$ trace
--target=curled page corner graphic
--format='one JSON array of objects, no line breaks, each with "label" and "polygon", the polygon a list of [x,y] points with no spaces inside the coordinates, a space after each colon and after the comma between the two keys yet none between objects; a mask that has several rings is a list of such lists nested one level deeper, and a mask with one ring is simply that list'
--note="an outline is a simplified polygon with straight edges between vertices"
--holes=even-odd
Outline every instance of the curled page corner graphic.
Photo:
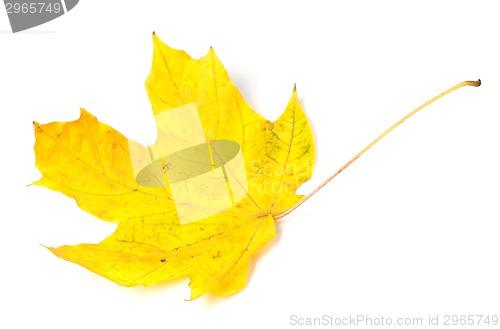
[{"label": "curled page corner graphic", "polygon": [[195,102],[159,113],[155,116],[158,138],[154,145],[146,147],[129,140],[129,151],[133,170],[137,183],[143,186],[168,188],[175,204],[179,219],[181,224],[187,224],[210,216],[230,208],[246,196],[248,187],[245,165],[240,145],[234,141],[226,140],[206,140]]},{"label": "curled page corner graphic", "polygon": [[5,7],[13,33],[14,33],[35,27],[50,21],[63,15],[74,8],[78,4],[79,0],[4,0]]}]

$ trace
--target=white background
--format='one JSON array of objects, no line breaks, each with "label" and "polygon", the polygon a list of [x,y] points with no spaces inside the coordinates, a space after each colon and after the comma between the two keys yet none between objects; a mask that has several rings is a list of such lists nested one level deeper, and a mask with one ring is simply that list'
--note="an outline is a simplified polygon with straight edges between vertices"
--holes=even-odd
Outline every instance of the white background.
[{"label": "white background", "polygon": [[[500,314],[500,156],[500,82],[499,11],[495,1],[116,1],[82,0],[72,11],[56,20],[22,33],[11,34],[6,13],[0,12],[0,79],[2,204],[0,237],[1,328],[261,328],[289,328],[292,313],[302,317],[357,315],[407,317],[454,314]],[[465,87],[432,105],[394,131],[300,208],[277,224],[277,238],[262,250],[251,267],[247,286],[242,292],[226,299],[209,295],[188,303],[187,280],[147,287],[123,288],[72,263],[58,259],[39,244],[51,246],[100,241],[114,230],[115,225],[101,221],[79,209],[73,200],[42,187],[26,187],[41,176],[34,165],[32,120],[43,122],[76,120],[81,106],[129,137],[147,145],[155,142],[154,124],[144,85],[150,67],[152,52],[151,31],[172,47],[183,49],[197,59],[213,47],[246,100],[261,114],[274,121],[284,109],[295,83],[314,132],[318,159],[313,179],[300,189],[303,194],[313,189],[385,129],[426,100],[461,81],[482,78],[481,88]]]}]

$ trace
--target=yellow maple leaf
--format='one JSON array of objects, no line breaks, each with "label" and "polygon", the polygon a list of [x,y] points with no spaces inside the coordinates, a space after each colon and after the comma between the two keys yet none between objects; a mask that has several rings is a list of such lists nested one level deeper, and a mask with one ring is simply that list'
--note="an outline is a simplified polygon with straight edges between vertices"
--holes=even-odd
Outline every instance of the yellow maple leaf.
[{"label": "yellow maple leaf", "polygon": [[154,33],[154,51],[152,69],[145,83],[158,129],[158,140],[154,146],[145,147],[129,140],[120,133],[82,109],[80,118],[72,122],[55,122],[43,125],[34,122],[36,164],[43,176],[35,185],[45,186],[75,199],[80,208],[104,220],[119,222],[116,231],[101,243],[49,248],[57,257],[76,263],[123,286],[148,285],[181,277],[190,277],[191,300],[209,292],[219,295],[232,294],[242,289],[246,282],[248,263],[253,253],[275,236],[274,216],[284,213],[299,202],[303,196],[295,195],[296,188],[311,177],[315,158],[312,132],[294,89],[284,113],[274,122],[268,121],[251,109],[229,78],[225,69],[212,49],[202,59],[194,60],[184,52],[167,47]]},{"label": "yellow maple leaf", "polygon": [[146,147],[130,140],[82,109],[80,118],[72,122],[55,122],[43,125],[34,122],[36,164],[43,176],[34,185],[45,186],[75,199],[80,208],[104,220],[119,222],[116,231],[101,243],[49,248],[56,256],[81,265],[123,286],[148,285],[182,277],[190,277],[191,299],[197,298],[208,292],[226,296],[244,288],[250,256],[275,236],[274,220],[287,215],[320,189],[381,139],[407,119],[434,101],[463,86],[480,86],[480,81],[463,81],[428,101],[391,126],[307,196],[296,195],[296,189],[311,177],[315,158],[312,132],[294,89],[284,113],[274,123],[265,119],[250,108],[229,78],[226,71],[212,49],[202,59],[194,60],[184,52],[168,47],[153,34],[154,46],[153,64],[146,85],[157,127],[158,139],[154,145]]}]

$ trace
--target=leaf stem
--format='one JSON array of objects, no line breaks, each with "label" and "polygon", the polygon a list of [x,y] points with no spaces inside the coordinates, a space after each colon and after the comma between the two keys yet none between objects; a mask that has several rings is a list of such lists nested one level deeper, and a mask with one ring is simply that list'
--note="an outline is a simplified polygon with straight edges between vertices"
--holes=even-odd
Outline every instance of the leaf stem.
[{"label": "leaf stem", "polygon": [[464,86],[472,86],[477,87],[481,85],[481,80],[478,79],[477,81],[465,81],[458,84],[450,88],[431,99],[426,102],[408,114],[393,125],[376,138],[369,144],[327,179],[298,203],[293,206],[293,207],[282,213],[274,216],[275,219],[279,219],[289,214],[315,194],[334,178],[344,170],[379,141],[397,127],[409,118],[421,110],[435,101],[448,94]]}]

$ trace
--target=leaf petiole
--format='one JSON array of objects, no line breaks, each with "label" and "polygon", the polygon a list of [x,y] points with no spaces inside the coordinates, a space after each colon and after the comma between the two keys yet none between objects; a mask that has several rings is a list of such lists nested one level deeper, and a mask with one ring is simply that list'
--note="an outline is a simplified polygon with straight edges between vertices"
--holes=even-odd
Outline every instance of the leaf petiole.
[{"label": "leaf petiole", "polygon": [[289,214],[306,201],[321,189],[334,178],[350,165],[357,159],[367,151],[375,144],[397,127],[409,118],[421,110],[435,101],[448,94],[464,86],[470,86],[479,87],[481,84],[481,80],[478,79],[477,81],[465,81],[458,84],[450,88],[429,100],[408,114],[393,125],[376,138],[350,160],[339,169],[316,188],[302,199],[299,203],[295,204],[293,207],[282,213],[274,216],[275,219],[279,219]]}]

